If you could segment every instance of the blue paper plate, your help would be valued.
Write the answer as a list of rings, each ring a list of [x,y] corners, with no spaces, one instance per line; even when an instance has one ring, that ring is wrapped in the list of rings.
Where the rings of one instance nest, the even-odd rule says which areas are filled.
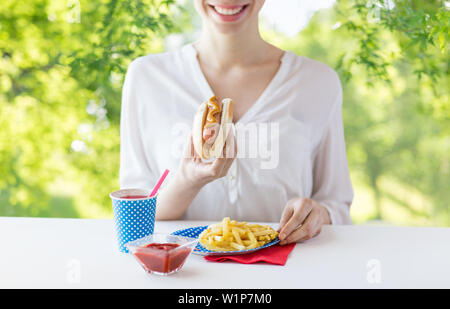
[[[279,242],[278,237],[270,242],[262,246],[253,249],[234,251],[212,251],[204,248],[199,242],[196,247],[193,251],[194,254],[205,255],[233,255],[244,254],[256,251],[273,245]],[[181,236],[196,238],[200,235],[200,233],[204,231],[209,226],[199,226],[193,227],[178,230],[170,234]]]

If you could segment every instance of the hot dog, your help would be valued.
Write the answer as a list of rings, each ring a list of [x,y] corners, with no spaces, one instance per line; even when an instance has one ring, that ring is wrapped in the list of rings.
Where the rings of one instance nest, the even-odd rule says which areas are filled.
[[[221,103],[215,95],[200,105],[194,117],[192,134],[193,138],[194,149],[201,158],[206,159],[215,158],[221,156],[230,128],[233,118],[233,102],[230,98],[223,99]]]

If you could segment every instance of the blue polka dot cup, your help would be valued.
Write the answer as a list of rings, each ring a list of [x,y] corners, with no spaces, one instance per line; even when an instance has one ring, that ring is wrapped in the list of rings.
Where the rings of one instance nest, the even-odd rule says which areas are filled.
[[[128,253],[128,250],[125,245],[127,243],[134,240],[151,235],[154,231],[156,202],[157,196],[149,197],[151,190],[143,189],[123,189],[111,193],[110,195],[112,203],[115,227],[119,249],[120,252]]]

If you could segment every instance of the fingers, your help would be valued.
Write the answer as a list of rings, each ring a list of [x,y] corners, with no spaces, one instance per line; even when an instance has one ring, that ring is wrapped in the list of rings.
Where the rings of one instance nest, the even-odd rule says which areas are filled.
[[[293,207],[290,206],[292,205],[289,205],[290,200],[284,209],[281,218],[279,227],[277,231],[280,232],[281,230],[286,224],[291,217],[294,211]]]
[[[223,158],[219,157],[221,158],[216,158],[212,163],[211,168],[211,172],[212,172],[214,176],[218,177],[221,175],[224,168],[225,164],[227,160],[226,158]]]
[[[226,140],[223,151],[224,156],[229,159],[233,159],[236,157],[237,153],[237,144],[235,140],[235,137],[234,132],[231,125],[228,129],[229,131],[229,133]]]
[[[282,220],[284,220],[284,224],[280,223],[280,232],[279,237],[281,241],[286,238],[304,222],[306,218],[312,210],[313,204],[312,200],[308,199],[293,199],[295,200],[290,200],[286,206],[287,207],[292,209],[292,211],[288,211],[289,213],[283,216]]]
[[[193,156],[196,154],[193,143],[192,137],[192,133],[188,133],[183,153],[183,159],[195,157]]]
[[[234,158],[217,157],[213,162],[211,167],[212,171],[214,177],[218,178],[222,177],[226,175],[233,162]]]
[[[195,149],[193,141],[193,137],[192,133],[193,132],[189,133],[187,141],[183,155],[183,158],[186,159],[191,160],[195,163],[197,163],[197,164],[202,162],[200,156]]]
[[[312,238],[319,234],[321,230],[320,215],[318,209],[313,209],[309,214],[305,220],[301,227],[295,230],[283,240],[279,243],[282,245],[294,242],[304,241]]]
[[[230,170],[232,163],[233,165],[234,160],[233,158],[227,158],[224,164],[223,171],[222,169],[221,176],[225,176],[228,174],[229,168]]]
[[[213,174],[217,179],[226,175],[234,160],[237,152],[237,146],[235,142],[235,138],[233,133],[231,131],[227,138],[226,142],[222,150],[222,155],[216,158],[212,165],[212,170]]]
[[[190,139],[185,151],[185,156],[195,163],[195,168],[208,182],[225,176],[230,168],[236,156],[237,152],[237,145],[232,129],[228,135],[225,143],[222,149],[221,155],[213,160],[215,161],[203,161],[201,157],[195,150],[193,145],[192,132],[190,135]]]

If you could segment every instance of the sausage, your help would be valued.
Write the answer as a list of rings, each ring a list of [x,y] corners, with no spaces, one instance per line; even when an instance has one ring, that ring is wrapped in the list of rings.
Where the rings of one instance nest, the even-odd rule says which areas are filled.
[[[212,145],[217,137],[218,132],[220,128],[220,125],[217,123],[210,123],[209,125],[204,127],[203,132],[203,139],[206,144]]]

